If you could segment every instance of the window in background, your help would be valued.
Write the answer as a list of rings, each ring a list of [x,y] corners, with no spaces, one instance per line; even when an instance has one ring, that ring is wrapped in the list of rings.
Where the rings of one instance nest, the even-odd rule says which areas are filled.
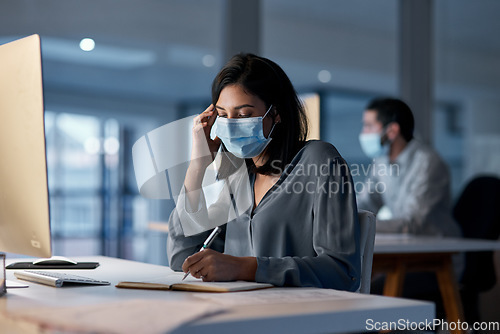
[[[359,142],[358,137],[362,127],[362,117],[364,109],[369,101],[373,96],[362,94],[325,93],[321,95],[321,139],[328,142],[332,143],[351,167],[353,175],[354,182],[362,182],[366,177],[360,172],[355,172],[364,170],[361,166],[367,167],[372,162],[362,151]],[[361,168],[353,168],[353,166],[358,166]]]
[[[301,94],[300,97],[304,105],[307,117],[308,125],[308,134],[307,139],[310,140],[316,139],[320,139],[320,101],[319,94]]]
[[[140,196],[137,190],[130,154],[134,133],[142,133],[143,129],[139,125],[121,124],[116,120],[111,118],[105,119],[94,116],[49,112],[45,116],[48,173],[51,213],[51,224],[53,240],[53,250],[55,255],[73,256],[90,255],[106,255],[150,262],[148,258],[148,252],[165,253],[165,248],[152,250],[148,248],[150,235],[147,227],[148,217],[153,216],[150,212],[158,209]],[[154,258],[158,263],[162,260]]]
[[[452,197],[456,199],[463,187],[464,171],[463,161],[464,153],[464,116],[462,111],[454,105],[442,103],[438,103],[435,107],[434,112],[434,131],[433,135],[434,141],[434,146],[443,159],[447,164],[449,168],[451,179]]]
[[[101,126],[99,120],[95,117],[46,112],[45,123],[46,128],[47,160],[48,176],[51,212],[51,225],[53,240],[53,254],[70,256],[87,254],[94,255],[103,253],[101,239],[103,232],[103,217],[101,208],[103,175],[100,151]]]
[[[472,177],[484,173],[497,173],[500,168],[499,150],[500,126],[498,91],[500,86],[500,72],[497,65],[500,52],[500,41],[497,37],[500,27],[496,14],[500,8],[500,1],[486,1],[472,2],[465,0],[443,0],[434,2],[434,65],[435,91],[437,96],[443,96],[452,104],[438,105],[434,117],[434,144],[450,166],[453,179],[453,194],[455,199]]]
[[[166,225],[174,205],[173,199],[165,200],[153,200],[144,198],[139,194],[132,161],[132,147],[136,141],[150,131],[155,129],[164,124],[154,120],[146,121],[142,118],[141,121],[123,125],[121,142],[123,146],[122,154],[124,157],[121,163],[121,169],[124,174],[123,192],[121,198],[121,211],[123,215],[121,222],[122,224],[119,233],[119,243],[118,247],[119,257],[144,262],[166,265],[168,264],[166,249],[166,245],[167,235],[163,229],[154,228],[153,225]]]

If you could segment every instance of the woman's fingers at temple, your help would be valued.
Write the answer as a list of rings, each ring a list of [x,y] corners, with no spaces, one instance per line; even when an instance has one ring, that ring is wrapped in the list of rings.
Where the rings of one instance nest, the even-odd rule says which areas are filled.
[[[195,117],[193,121],[193,130],[195,134],[203,129],[206,139],[209,143],[209,146],[211,141],[210,136],[211,129],[216,119],[217,114],[212,104],[205,111]]]
[[[210,123],[211,119],[211,117],[214,113],[214,109],[213,105],[210,105],[206,110],[199,115],[201,124],[202,123]],[[213,124],[213,120],[211,123]]]
[[[210,115],[213,113],[213,105],[210,105],[206,110],[196,116],[193,120],[194,125],[199,124],[208,120],[209,120]]]
[[[214,123],[217,117],[215,116],[217,116],[217,112],[213,106],[214,105],[211,105],[212,109],[211,107],[210,115],[208,121],[208,123],[210,127],[213,126]]]
[[[214,106],[211,104],[205,111],[194,117],[193,122],[192,135],[193,137],[191,157],[191,162],[196,165],[201,169],[205,168],[213,161],[215,154],[218,150],[220,145],[220,140],[212,140],[210,137],[211,129],[215,121],[217,115]]]

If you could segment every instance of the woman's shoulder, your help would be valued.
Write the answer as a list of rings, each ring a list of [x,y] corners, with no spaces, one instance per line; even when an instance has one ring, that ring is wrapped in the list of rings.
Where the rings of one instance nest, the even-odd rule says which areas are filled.
[[[339,158],[342,158],[335,146],[330,143],[324,141],[318,140],[308,140],[304,145],[300,153],[301,155],[301,159],[304,159],[318,161],[331,160]]]
[[[324,176],[335,175],[342,175],[344,172],[343,166],[347,164],[335,147],[330,143],[319,140],[311,140],[304,143],[304,145],[294,159],[291,165],[296,173],[315,177],[319,175]],[[338,174],[331,168],[342,168]]]

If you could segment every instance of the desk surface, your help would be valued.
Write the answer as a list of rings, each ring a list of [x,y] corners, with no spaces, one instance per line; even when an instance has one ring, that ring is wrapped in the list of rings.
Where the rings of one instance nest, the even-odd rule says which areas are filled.
[[[416,236],[393,234],[376,234],[374,248],[374,254],[403,253],[430,253],[447,252],[484,251],[489,251],[500,250],[500,241],[496,241],[480,239],[452,238],[444,237],[438,237]]]
[[[63,307],[67,308],[121,301],[148,300],[153,306],[155,302],[168,301],[197,303],[203,297],[211,303],[222,305],[223,311],[189,323],[177,329],[176,333],[187,333],[196,330],[206,333],[283,333],[319,333],[358,332],[366,330],[367,322],[395,322],[400,321],[421,322],[434,317],[434,304],[398,298],[358,294],[325,289],[303,288],[275,288],[257,291],[220,294],[204,294],[188,292],[120,289],[113,286],[120,281],[144,281],[162,276],[171,271],[167,267],[105,257],[81,257],[77,261],[98,261],[102,265],[94,270],[69,271],[74,274],[110,281],[112,286],[73,287],[57,288],[31,283],[29,288],[9,289],[7,295],[0,299],[0,317],[13,311],[36,307]],[[152,308],[151,312],[158,312],[160,316],[168,316],[168,309],[156,310]],[[12,270],[7,270],[7,279],[16,280]],[[144,329],[148,328],[148,324],[144,323]]]

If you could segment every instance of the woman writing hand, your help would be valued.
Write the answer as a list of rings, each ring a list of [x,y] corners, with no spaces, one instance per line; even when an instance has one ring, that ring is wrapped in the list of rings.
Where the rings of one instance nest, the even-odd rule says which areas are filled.
[[[211,249],[206,249],[188,257],[183,264],[182,269],[185,272],[190,272],[193,277],[200,278],[206,281],[225,281],[244,280],[251,281],[255,280],[255,273],[257,265],[255,257],[237,257],[220,253]]]

